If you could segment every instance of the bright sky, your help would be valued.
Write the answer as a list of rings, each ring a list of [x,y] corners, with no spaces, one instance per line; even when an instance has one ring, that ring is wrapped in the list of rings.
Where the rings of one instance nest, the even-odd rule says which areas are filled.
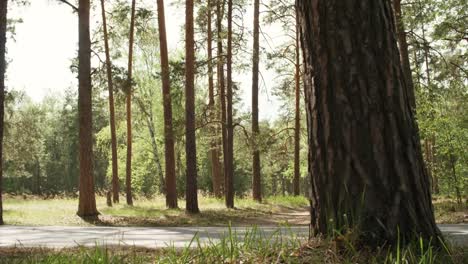
[[[77,87],[76,77],[72,74],[69,68],[72,58],[76,56],[78,36],[77,15],[72,12],[71,8],[54,0],[32,0],[28,6],[18,8],[14,5],[8,14],[13,18],[21,18],[24,22],[17,25],[16,30],[15,41],[9,39],[7,43],[8,57],[10,61],[7,72],[7,86],[11,89],[23,90],[35,101],[40,102],[46,95],[57,94],[62,94],[67,87]],[[181,41],[180,28],[184,22],[184,10],[173,6],[166,0],[166,19],[169,49],[173,50],[182,45]],[[280,105],[269,90],[274,83],[274,74],[262,69],[262,74],[266,82],[261,88],[260,101],[260,119],[270,119],[274,118]],[[242,111],[250,111],[251,99],[251,75],[248,70],[245,74],[234,76],[235,80],[241,83],[243,107]],[[251,26],[251,11],[245,17],[247,26]],[[94,16],[99,17],[100,9],[92,11]]]

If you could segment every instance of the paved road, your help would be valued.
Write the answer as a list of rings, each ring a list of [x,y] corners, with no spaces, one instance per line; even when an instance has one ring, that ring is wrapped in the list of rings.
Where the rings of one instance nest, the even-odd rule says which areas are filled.
[[[25,247],[37,247],[60,248],[80,246],[94,246],[98,245],[115,246],[132,246],[152,248],[157,248],[170,246],[181,247],[186,247],[197,233],[201,243],[208,243],[210,240],[215,241],[228,232],[228,228],[220,227],[160,227],[156,228],[144,227],[61,227],[55,226],[37,227],[15,226],[0,226],[0,247],[12,247],[16,246]],[[259,227],[259,233],[267,237],[272,235],[276,232],[281,232],[285,237],[289,237],[293,234],[302,240],[308,238],[308,227],[304,226],[295,226],[286,228],[270,227]],[[449,239],[454,243],[468,245],[468,224],[462,224],[460,225],[441,225],[440,228]],[[235,227],[232,232],[236,232],[240,240],[251,227]]]

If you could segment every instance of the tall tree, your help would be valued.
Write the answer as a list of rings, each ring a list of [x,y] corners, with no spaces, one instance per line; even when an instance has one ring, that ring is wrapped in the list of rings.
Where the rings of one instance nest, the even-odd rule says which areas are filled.
[[[6,49],[6,41],[7,19],[7,8],[8,0],[0,1],[0,225],[3,225],[3,202],[2,197],[3,165],[3,145],[4,119],[4,115],[5,107],[4,109],[5,89],[5,83],[6,61],[5,57]]]
[[[132,106],[132,87],[133,79],[132,81],[133,65],[133,54],[134,38],[135,18],[136,4],[136,0],[132,0],[131,15],[129,41],[128,65],[127,88],[126,104],[127,120],[127,149],[126,172],[126,199],[128,205],[133,205],[132,190],[131,182],[132,170]]]
[[[225,179],[226,175],[225,171],[226,169],[225,165],[227,164],[226,147],[227,140],[226,121],[226,97],[225,76],[224,72],[225,56],[223,52],[223,32],[222,23],[224,15],[225,0],[217,0],[216,12],[217,16],[217,22],[216,20],[217,28],[217,82],[219,93],[220,102],[221,130],[222,135],[221,144],[223,156],[223,164],[224,184],[226,183]],[[226,195],[226,190],[225,185],[224,188],[224,192]],[[223,177],[220,178],[223,179]]]
[[[212,18],[212,0],[207,0],[207,42],[208,64],[208,74],[209,96],[209,116],[211,120],[216,119],[216,114],[214,92],[213,64],[213,56],[212,43],[213,39]],[[211,136],[212,135],[210,152],[212,181],[213,188],[213,192],[216,197],[221,197],[222,193],[221,184],[221,165],[219,159],[220,158],[218,146],[217,133],[217,125],[212,125]]]
[[[197,189],[197,165],[196,142],[195,109],[195,89],[194,85],[195,65],[195,53],[194,30],[194,0],[186,0],[186,64],[185,75],[186,79],[185,90],[186,99],[185,103],[186,113],[186,188],[186,210],[190,213],[199,213]]]
[[[158,15],[159,35],[160,48],[161,68],[163,95],[164,121],[165,149],[165,173],[166,195],[166,206],[169,208],[178,208],[177,197],[176,179],[175,168],[175,163],[174,140],[173,135],[172,112],[171,87],[170,86],[170,72],[169,65],[167,41],[165,21],[164,0],[157,0]]]
[[[233,144],[234,134],[232,105],[233,101],[233,91],[232,68],[232,21],[233,5],[232,0],[228,0],[228,22],[227,53],[227,80],[226,103],[226,134],[225,161],[225,188],[226,204],[227,208],[234,208],[234,204],[233,163]]]
[[[260,51],[259,40],[259,31],[260,25],[259,21],[260,15],[260,0],[254,0],[254,22],[253,29],[254,27],[253,38],[253,59],[252,82],[252,145],[253,149],[252,158],[252,164],[253,178],[252,183],[253,195],[253,199],[257,201],[261,202],[262,198],[261,189],[261,175],[260,152],[258,148],[259,126],[258,93],[259,95],[259,55]]]
[[[359,232],[359,240],[366,245],[375,247],[387,243],[408,242],[420,236],[425,239],[435,238],[441,234],[435,223],[428,177],[423,161],[415,119],[407,93],[407,86],[401,66],[391,5],[389,1],[361,0],[358,4],[352,0],[296,0],[301,29],[305,71],[309,150],[309,171],[312,189],[311,223],[317,233],[327,234],[329,230],[341,229],[348,226]]]
[[[113,202],[118,204],[119,200],[119,193],[120,185],[119,187],[118,167],[117,146],[116,129],[115,120],[114,97],[114,89],[112,73],[112,65],[110,55],[107,24],[105,6],[105,1],[101,0],[101,7],[103,24],[104,38],[106,61],[107,76],[108,84],[109,100],[109,104],[111,140],[112,164],[112,186]]]
[[[293,188],[293,194],[297,197],[300,193],[300,131],[301,127],[300,120],[300,81],[301,77],[300,66],[300,40],[299,25],[298,16],[296,16],[296,31],[295,54],[295,123],[294,146],[294,165]]]
[[[79,206],[77,214],[82,217],[89,217],[96,216],[98,212],[96,207],[94,179],[93,172],[93,160],[92,109],[92,92],[91,69],[91,51],[90,28],[90,0],[80,0],[78,9],[79,21],[79,52],[78,50],[79,68],[78,76],[79,82],[78,100],[79,116],[79,152],[80,170],[79,193]]]

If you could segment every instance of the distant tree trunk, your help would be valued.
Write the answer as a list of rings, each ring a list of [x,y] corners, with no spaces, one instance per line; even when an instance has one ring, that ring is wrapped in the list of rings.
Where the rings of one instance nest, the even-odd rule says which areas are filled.
[[[451,154],[450,155],[450,159],[452,174],[453,179],[456,193],[457,199],[457,203],[462,204],[462,200],[461,191],[459,186],[458,177],[456,171],[456,163],[457,161],[455,155]]]
[[[165,148],[165,171],[166,193],[166,206],[171,209],[178,208],[176,179],[175,168],[174,137],[173,139],[172,109],[171,91],[170,82],[170,74],[167,43],[165,19],[164,3],[163,0],[157,0],[158,13],[159,35],[160,49],[161,69],[163,92],[164,122]]]
[[[119,191],[120,187],[119,185],[118,168],[117,145],[116,129],[115,120],[114,98],[113,89],[112,64],[111,62],[109,45],[106,15],[105,6],[105,0],[101,0],[101,5],[103,25],[104,37],[105,50],[106,58],[107,78],[108,82],[109,102],[110,120],[111,142],[112,158],[112,185],[113,203],[119,203]]]
[[[222,134],[221,144],[223,157],[223,163],[221,167],[223,167],[221,178],[222,182],[221,185],[223,188],[224,194],[226,194],[225,183],[225,164],[227,164],[226,147],[227,140],[226,121],[226,94],[225,85],[224,64],[223,41],[223,35],[222,22],[224,15],[224,0],[217,0],[217,11],[216,9],[217,17],[217,57],[218,55],[217,63],[218,87],[219,91],[220,103],[221,128]]]
[[[427,137],[424,141],[424,146],[426,159],[428,175],[431,180],[432,178],[432,190],[434,194],[438,194],[438,184],[436,180],[435,179],[434,169],[433,150],[432,139]],[[437,193],[436,191],[437,188]]]
[[[186,171],[187,169],[186,178],[186,209],[188,213],[199,213],[197,189],[197,165],[196,142],[195,109],[195,96],[194,77],[195,63],[194,30],[194,19],[193,15],[194,9],[194,0],[186,0],[186,78],[186,101],[185,105],[186,111]]]
[[[309,174],[311,178],[312,192],[311,223],[316,233],[327,234],[331,230],[339,230],[347,226],[358,232],[360,242],[368,246],[376,247],[386,243],[407,243],[420,237],[437,242],[440,232],[435,223],[431,198],[429,179],[424,165],[413,111],[407,95],[407,88],[399,57],[391,6],[389,1],[362,0],[357,4],[352,0],[297,0],[301,28],[308,98],[307,107],[309,149]]]
[[[92,146],[93,142],[92,127],[92,93],[91,70],[91,52],[90,29],[90,0],[79,0],[79,50],[78,54],[79,64],[79,73],[78,77],[79,81],[78,101],[79,121],[79,151],[80,171],[79,194],[79,205],[77,214],[81,217],[92,217],[98,215],[95,197],[93,169],[93,153]]]
[[[281,192],[282,196],[285,196],[286,194],[286,181],[283,173],[281,173],[281,178],[280,176],[281,182]]]
[[[209,116],[211,120],[216,120],[216,114],[214,92],[213,67],[212,44],[213,35],[212,26],[212,0],[207,0],[207,33],[208,67],[209,100]],[[221,178],[221,167],[219,159],[220,156],[219,153],[217,135],[217,125],[211,125],[211,137],[212,135],[211,143],[211,147],[210,151],[212,182],[213,188],[213,192],[216,197],[222,197]]]
[[[234,204],[233,167],[233,131],[234,133],[233,124],[233,114],[232,109],[233,91],[232,68],[232,17],[233,7],[232,0],[228,0],[228,31],[227,64],[227,81],[226,104],[226,152],[223,154],[226,156],[225,167],[225,188],[226,204],[227,208],[234,208]]]
[[[277,178],[277,174],[275,173],[273,173],[271,177],[272,183],[271,181],[272,186],[271,195],[275,196],[277,193],[277,183],[278,179]]]
[[[432,183],[433,193],[435,194],[439,194],[440,190],[439,188],[438,177],[435,169],[436,159],[436,154],[435,156],[436,148],[436,140],[435,135],[432,135],[431,142],[431,152],[430,150],[431,157],[431,161],[432,179]]]
[[[400,58],[405,81],[406,81],[407,94],[408,100],[411,106],[413,111],[416,111],[416,104],[414,86],[410,64],[407,39],[405,29],[404,23],[402,17],[401,0],[393,0],[393,6],[395,13],[395,18],[397,37],[400,54]]]
[[[296,54],[295,69],[295,123],[294,146],[294,166],[293,189],[293,194],[296,196],[300,195],[300,128],[301,130],[300,121],[300,80],[301,76],[300,67],[300,42],[299,23],[297,15],[296,18],[296,41],[295,50]]]
[[[35,157],[34,166],[34,172],[36,180],[35,187],[36,194],[40,196],[41,194],[42,196],[41,181],[41,173],[40,162],[37,156]]]
[[[6,41],[7,19],[7,1],[0,1],[0,225],[3,225],[3,207],[2,194],[3,188],[2,184],[3,178],[3,145],[4,123],[4,112],[5,86],[6,58],[5,60],[6,46]]]
[[[128,69],[127,84],[126,108],[127,116],[127,149],[126,172],[126,199],[128,205],[133,205],[132,190],[131,182],[132,172],[132,88],[133,78],[132,74],[133,70],[133,54],[134,36],[135,18],[136,4],[136,0],[132,0],[131,15],[129,41]]]
[[[151,140],[151,144],[153,149],[152,151],[154,160],[158,170],[158,176],[160,184],[159,188],[159,192],[162,194],[166,194],[166,186],[165,179],[163,175],[163,172],[160,159],[158,147],[156,140],[156,136],[155,132],[154,121],[152,115],[151,116],[147,118],[147,124],[150,135]]]
[[[165,182],[164,178],[161,164],[160,159],[158,147],[156,140],[156,130],[154,124],[154,117],[152,111],[147,110],[141,100],[137,100],[140,109],[146,117],[146,121],[151,140],[152,150],[153,157],[158,170],[158,175],[160,184],[159,188],[159,192],[162,194],[166,194]],[[152,103],[153,102],[149,101],[150,104],[149,109],[153,109]]]
[[[262,198],[261,187],[261,175],[260,152],[258,148],[259,130],[259,115],[258,104],[259,82],[259,55],[260,51],[259,40],[259,31],[260,25],[259,21],[260,15],[260,0],[254,0],[254,22],[253,29],[254,27],[253,40],[253,60],[252,83],[252,145],[253,149],[252,158],[252,165],[253,176],[252,185],[253,195],[253,199],[261,203]]]

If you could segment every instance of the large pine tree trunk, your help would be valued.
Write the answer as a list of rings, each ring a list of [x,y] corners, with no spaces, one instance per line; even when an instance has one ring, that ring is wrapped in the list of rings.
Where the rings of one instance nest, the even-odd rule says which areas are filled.
[[[3,205],[2,194],[3,188],[2,184],[3,178],[3,149],[4,115],[4,111],[5,87],[5,81],[6,61],[5,57],[6,49],[6,41],[7,19],[7,1],[0,1],[0,225],[3,225]]]
[[[216,120],[216,114],[214,92],[213,64],[212,47],[213,34],[212,27],[212,0],[207,0],[207,42],[208,64],[208,74],[209,96],[209,114],[210,120]],[[211,127],[211,147],[210,152],[213,192],[216,197],[222,197],[221,180],[221,167],[219,159],[219,153],[217,135],[217,125],[213,124]]]
[[[127,84],[126,106],[127,120],[126,118],[127,126],[127,140],[126,175],[126,197],[127,205],[133,205],[132,188],[131,184],[132,172],[132,101],[133,65],[133,56],[134,36],[135,20],[136,4],[136,0],[132,0],[130,28],[129,39],[128,69]]]
[[[164,0],[157,0],[160,48],[161,68],[163,95],[164,119],[165,151],[165,172],[166,194],[166,206],[169,208],[178,208],[177,197],[176,177],[175,170],[175,159],[174,144],[172,118],[172,105],[170,81],[170,74],[167,42],[165,21]]]
[[[197,189],[197,160],[196,149],[195,102],[194,72],[195,68],[194,17],[193,15],[194,9],[194,0],[186,0],[186,79],[186,100],[185,104],[186,110],[186,185],[186,209],[188,213],[199,213]]]
[[[260,50],[259,41],[259,29],[260,25],[259,21],[260,15],[260,0],[254,0],[254,22],[253,29],[254,27],[253,38],[253,60],[252,83],[252,139],[253,137],[252,146],[252,158],[253,182],[252,180],[253,198],[255,200],[261,202],[262,198],[261,189],[261,175],[260,152],[258,148],[259,126],[259,113],[258,104],[259,82],[259,54]]]
[[[119,187],[118,168],[117,145],[115,118],[115,117],[113,85],[112,70],[112,65],[110,55],[107,24],[105,6],[105,0],[101,0],[101,7],[103,24],[104,38],[106,61],[107,76],[108,84],[109,100],[110,122],[111,140],[112,162],[112,186],[113,202],[118,204],[119,200],[119,193],[120,185]]]
[[[440,235],[434,219],[429,180],[423,161],[418,134],[398,50],[392,10],[390,1],[363,0],[358,2],[351,0],[297,0],[300,24],[302,31],[302,44],[304,56],[306,85],[309,151],[309,171],[312,189],[312,225],[316,232],[324,234],[350,225],[359,235],[362,242],[370,246],[378,246],[385,242],[394,243],[400,238],[403,244],[420,235],[426,240]]]
[[[300,42],[299,25],[298,18],[296,15],[296,44],[295,48],[296,53],[295,70],[295,123],[294,146],[294,166],[293,189],[293,194],[296,196],[300,195],[300,128],[301,130],[300,123],[300,78],[301,74],[300,69]]]
[[[79,73],[78,77],[79,81],[78,101],[79,121],[79,154],[80,170],[79,193],[79,206],[77,214],[82,217],[90,217],[95,216],[99,213],[96,208],[95,192],[93,170],[93,151],[92,146],[93,142],[92,129],[92,93],[91,70],[91,52],[90,29],[90,0],[79,0],[79,50],[78,54],[79,64]]]
[[[228,19],[227,62],[227,80],[226,103],[226,152],[223,154],[226,156],[225,165],[225,188],[226,204],[227,208],[234,208],[234,192],[233,179],[234,175],[233,170],[233,135],[234,130],[233,127],[233,114],[232,110],[233,91],[232,68],[232,17],[233,7],[232,0],[228,0]]]

